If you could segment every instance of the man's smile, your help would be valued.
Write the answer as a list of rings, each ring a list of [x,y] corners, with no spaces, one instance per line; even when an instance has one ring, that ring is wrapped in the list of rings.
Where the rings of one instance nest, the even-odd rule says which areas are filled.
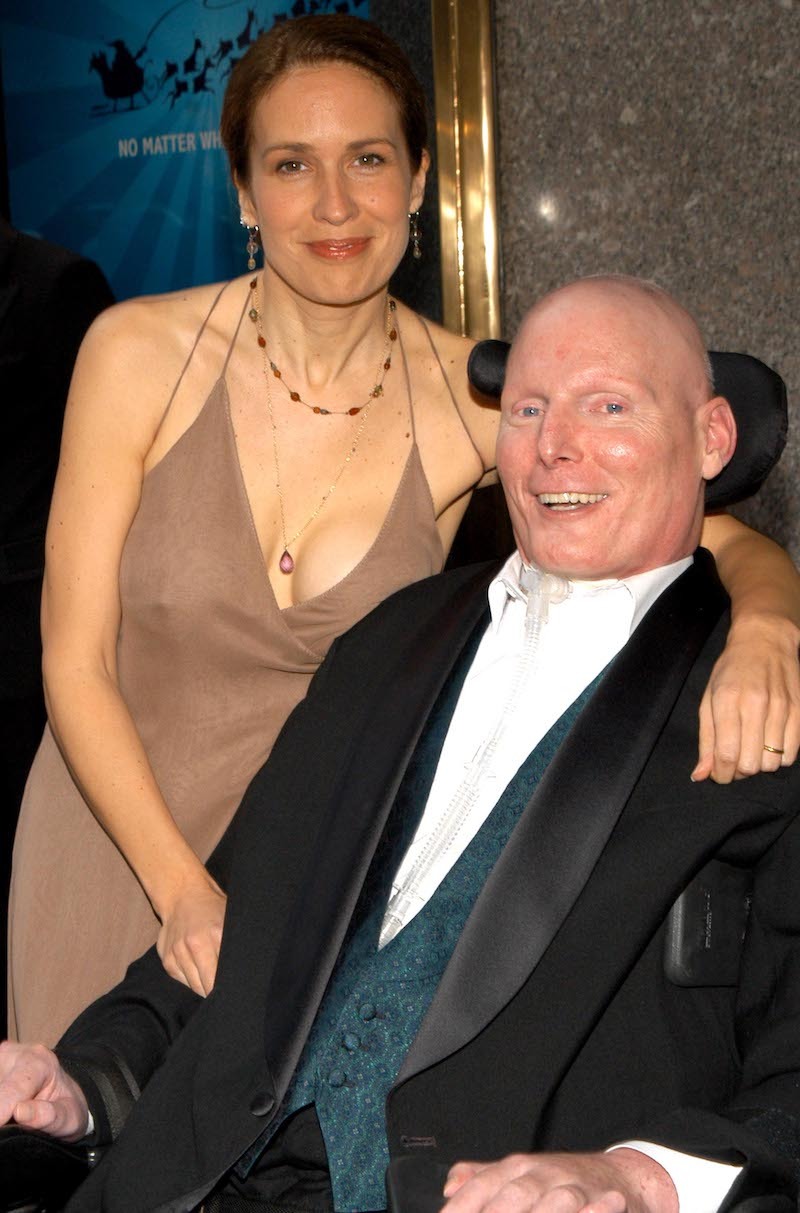
[[[560,510],[569,509],[579,506],[595,504],[606,499],[609,494],[603,493],[590,493],[574,492],[544,493],[537,494],[537,498],[540,503],[548,508]]]

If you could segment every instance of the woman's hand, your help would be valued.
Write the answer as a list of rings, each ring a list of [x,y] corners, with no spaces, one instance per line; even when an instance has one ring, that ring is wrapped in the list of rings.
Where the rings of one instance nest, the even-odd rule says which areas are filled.
[[[162,925],[157,942],[157,951],[168,974],[202,996],[208,995],[214,986],[226,906],[226,896],[205,871],[200,881],[194,883],[173,898],[168,912],[161,915]]]
[[[709,777],[721,783],[794,763],[800,740],[800,672],[798,668],[798,642],[800,638],[800,580],[789,557],[777,545],[725,513],[705,517],[701,542],[713,552],[722,581],[731,598],[732,622],[726,647],[716,664],[700,707],[699,762],[691,777],[697,781]]]
[[[710,777],[721,784],[763,771],[772,771],[795,762],[800,744],[800,664],[798,660],[799,631],[785,616],[760,615],[733,619],[727,645],[716,663],[700,706],[699,762],[691,777],[696,781]]]

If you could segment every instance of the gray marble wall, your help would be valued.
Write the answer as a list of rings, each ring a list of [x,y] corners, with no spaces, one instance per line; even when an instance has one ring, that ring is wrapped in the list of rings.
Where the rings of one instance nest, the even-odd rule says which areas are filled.
[[[789,388],[790,438],[784,458],[757,498],[740,509],[743,518],[777,538],[800,561],[800,342],[798,336],[800,117],[800,0],[496,0],[500,215],[504,274],[504,328],[512,333],[527,305],[544,291],[577,274],[615,271],[647,276],[674,292],[698,316],[711,348],[747,351],[765,360],[782,374]]]

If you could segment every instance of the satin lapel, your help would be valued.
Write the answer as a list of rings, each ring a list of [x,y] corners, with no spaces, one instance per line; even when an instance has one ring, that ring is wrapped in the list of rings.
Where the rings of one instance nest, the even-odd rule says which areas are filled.
[[[356,750],[344,785],[346,793],[332,808],[320,838],[319,853],[325,857],[325,870],[336,878],[318,883],[308,898],[298,898],[298,910],[275,968],[275,1005],[269,1007],[268,1056],[288,1080],[314,1017],[342,944],[367,872],[401,782],[429,714],[463,650],[487,612],[486,589],[497,568],[490,567],[462,589],[456,599],[447,601],[445,610],[435,610],[420,628],[409,624],[405,644],[397,649],[397,659],[387,666],[387,679],[374,700],[363,742]],[[298,937],[305,943],[302,949],[296,947]]]
[[[616,659],[544,775],[474,907],[428,1014],[397,1078],[400,1082],[467,1043],[510,1001],[531,974],[583,888],[641,772],[691,668],[727,601],[705,553],[700,551],[693,566],[662,594]]]

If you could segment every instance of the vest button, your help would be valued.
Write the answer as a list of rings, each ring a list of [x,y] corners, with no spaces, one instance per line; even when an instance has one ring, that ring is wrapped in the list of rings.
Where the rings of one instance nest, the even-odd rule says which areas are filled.
[[[336,1069],[329,1073],[328,1080],[329,1085],[334,1088],[339,1088],[343,1087],[346,1081],[346,1075],[342,1070]]]
[[[275,1107],[275,1099],[266,1093],[260,1093],[253,1097],[250,1104],[250,1110],[253,1115],[260,1117],[268,1115]]]
[[[376,1016],[376,1008],[374,1003],[363,1003],[359,1010],[359,1015],[362,1020],[366,1022],[372,1019]]]
[[[347,1032],[342,1036],[342,1046],[350,1052],[357,1050],[361,1042],[359,1037],[355,1033]]]

